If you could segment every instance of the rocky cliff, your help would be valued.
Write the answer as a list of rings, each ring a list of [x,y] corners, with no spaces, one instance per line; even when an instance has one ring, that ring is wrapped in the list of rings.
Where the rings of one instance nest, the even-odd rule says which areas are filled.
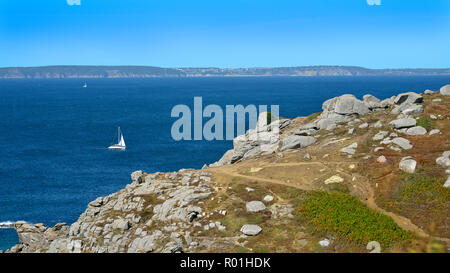
[[[166,77],[200,77],[261,76],[384,76],[396,76],[445,75],[450,75],[450,69],[369,69],[361,67],[347,66],[313,66],[293,67],[239,68],[167,68],[148,66],[43,66],[41,67],[10,67],[0,68],[0,78],[10,79],[33,78],[54,78],[58,79],[67,78],[143,78]]]
[[[92,201],[76,222],[69,226],[64,223],[48,228],[41,224],[14,223],[21,242],[6,252],[131,252],[342,252],[445,252],[450,239],[449,223],[450,193],[450,86],[445,86],[438,91],[427,90],[422,94],[410,92],[382,100],[370,95],[364,96],[362,101],[351,95],[345,95],[323,102],[323,112],[293,119],[279,119],[267,124],[267,113],[261,113],[256,128],[235,139],[233,149],[226,152],[220,160],[200,170],[181,170],[169,173],[147,173],[139,171],[131,173],[131,183],[118,192]]]

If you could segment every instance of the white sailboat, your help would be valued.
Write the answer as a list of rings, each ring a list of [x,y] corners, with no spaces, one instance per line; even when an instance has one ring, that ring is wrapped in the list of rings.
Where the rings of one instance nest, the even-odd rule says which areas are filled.
[[[87,88],[87,83],[85,82],[83,86],[83,88]]]
[[[126,145],[124,139],[122,132],[121,134],[120,125],[118,128],[118,143],[116,144],[114,144],[108,147],[108,149],[113,150],[124,150],[126,149]]]

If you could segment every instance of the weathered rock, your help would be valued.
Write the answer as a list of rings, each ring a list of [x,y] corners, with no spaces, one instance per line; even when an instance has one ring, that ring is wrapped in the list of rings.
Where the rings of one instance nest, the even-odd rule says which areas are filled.
[[[408,129],[407,128],[406,134],[409,135],[414,136],[425,135],[427,132],[428,131],[424,128],[420,126],[414,126],[416,127],[412,127]]]
[[[433,91],[428,89],[424,91],[424,94],[429,95],[433,94],[435,92]]]
[[[414,114],[423,113],[424,110],[422,105],[413,104],[401,110],[401,114],[402,113],[406,115],[410,115]]]
[[[142,183],[142,179],[143,173],[141,170],[140,170],[133,172],[131,175],[131,177],[132,181],[138,184]]]
[[[70,253],[81,253],[83,245],[83,241],[79,240],[72,240],[74,241],[69,241],[69,243],[67,245],[67,251]]]
[[[367,244],[366,249],[370,251],[370,253],[381,253],[381,246],[379,242],[375,241],[372,241]]]
[[[16,231],[19,237],[21,244],[26,245],[44,245],[46,244],[44,234],[36,227],[29,224],[25,222],[17,222],[13,224]]]
[[[416,165],[417,167],[417,162],[411,157],[405,157],[400,161],[399,168],[399,169],[405,172],[410,173],[414,173],[415,171]]]
[[[446,96],[450,96],[450,84],[448,85],[446,85],[440,88],[440,94]]]
[[[363,103],[371,110],[379,108],[384,108],[386,107],[382,107],[381,100],[373,96],[373,95],[368,94],[363,96]]]
[[[343,148],[340,150],[341,152],[346,154],[353,155],[356,153],[356,150],[358,146],[359,145],[355,142],[348,146]]]
[[[310,136],[316,134],[318,131],[315,129],[304,129],[300,128],[293,134],[301,136]]]
[[[319,240],[319,245],[323,247],[328,247],[330,244],[331,243],[329,239],[324,239],[320,241]]]
[[[359,124],[358,128],[363,129],[370,127],[369,126],[369,124],[368,123],[364,123],[360,125]]]
[[[104,198],[102,197],[98,197],[98,198],[88,204],[89,207],[100,207],[102,206],[104,202]]]
[[[156,247],[156,241],[162,234],[162,232],[158,230],[155,230],[152,235],[148,235],[142,238],[137,238],[133,241],[129,247],[127,252],[130,253],[148,253],[153,251]]]
[[[289,218],[293,218],[295,217],[291,214],[294,210],[293,206],[290,204],[283,204],[275,203],[269,207],[269,209],[271,213],[271,218],[274,219]]]
[[[393,128],[397,129],[408,128],[416,126],[417,121],[415,119],[411,118],[403,118],[395,120],[394,120],[389,123]]]
[[[377,129],[382,127],[383,125],[381,121],[378,121],[372,126]]]
[[[430,131],[429,134],[431,136],[436,134],[440,134],[438,133],[442,132],[438,129],[434,129]]]
[[[387,162],[387,160],[385,156],[380,156],[377,158],[377,162],[383,164]]]
[[[408,93],[404,93],[397,95],[395,99],[394,98],[394,103],[398,105],[400,104],[407,103],[421,103],[423,102],[423,98],[421,95],[414,92],[406,92]]]
[[[131,226],[129,221],[125,219],[117,219],[112,223],[112,227],[115,229],[118,229],[123,231],[128,230]]]
[[[353,114],[362,115],[366,114],[370,112],[369,108],[361,101],[356,98],[356,97],[352,95],[347,94],[339,97],[333,98],[324,102],[322,107],[324,111],[322,117],[326,117],[335,116],[335,114],[342,115],[351,115]]]
[[[274,199],[274,197],[270,195],[266,195],[263,199],[264,202],[272,202]]]
[[[243,225],[240,231],[244,234],[250,236],[255,236],[259,234],[262,230],[262,228],[257,225],[249,224],[245,224],[247,225]]]
[[[442,156],[437,158],[436,161],[437,164],[445,168],[448,167],[450,167],[450,151],[447,151],[443,153]]]
[[[316,138],[309,136],[304,136],[292,135],[285,138],[281,141],[281,144],[280,151],[282,151],[290,149],[303,148],[309,146],[314,143],[316,142]]]
[[[344,179],[338,175],[333,175],[335,176],[332,176],[324,181],[324,183],[328,185],[329,184],[341,183],[344,182]]]
[[[401,137],[397,137],[392,140],[392,144],[393,143],[397,145],[401,148],[405,150],[411,149],[413,147],[407,139]]]
[[[443,186],[447,188],[450,188],[450,176],[449,176]]]
[[[164,253],[181,253],[182,251],[182,244],[181,246],[179,242],[170,241],[172,242],[167,243],[161,252]]]
[[[246,210],[249,212],[258,212],[266,209],[266,207],[263,202],[259,201],[251,201],[246,203]]]
[[[379,141],[385,138],[389,133],[388,131],[381,131],[377,133],[372,139],[372,140],[377,141]]]
[[[395,96],[394,96],[390,98],[388,98],[386,99],[381,101],[380,104],[382,108],[388,108],[389,106],[394,104]]]

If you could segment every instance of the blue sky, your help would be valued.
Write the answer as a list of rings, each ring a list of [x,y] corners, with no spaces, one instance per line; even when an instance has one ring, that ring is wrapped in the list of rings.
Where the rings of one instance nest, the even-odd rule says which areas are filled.
[[[68,5],[67,0],[0,0],[0,66],[27,66],[72,64],[85,65],[150,65],[166,67],[242,67],[328,65],[355,65],[374,68],[450,67],[450,0],[381,0],[381,5],[369,5],[366,0],[225,0],[81,0],[81,5]]]

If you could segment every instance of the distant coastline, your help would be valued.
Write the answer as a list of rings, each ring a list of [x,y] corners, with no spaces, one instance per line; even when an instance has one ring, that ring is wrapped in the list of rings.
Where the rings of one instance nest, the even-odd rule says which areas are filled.
[[[423,68],[411,69],[371,69],[354,66],[310,66],[262,68],[192,68],[188,67],[182,68],[166,68],[150,66],[71,66],[63,65],[61,66],[19,67],[8,67],[0,68],[0,79],[44,79],[73,78],[77,79],[98,78],[145,78],[192,77],[237,77],[288,76],[309,77],[332,76],[435,76],[450,75],[450,68],[422,69]]]

